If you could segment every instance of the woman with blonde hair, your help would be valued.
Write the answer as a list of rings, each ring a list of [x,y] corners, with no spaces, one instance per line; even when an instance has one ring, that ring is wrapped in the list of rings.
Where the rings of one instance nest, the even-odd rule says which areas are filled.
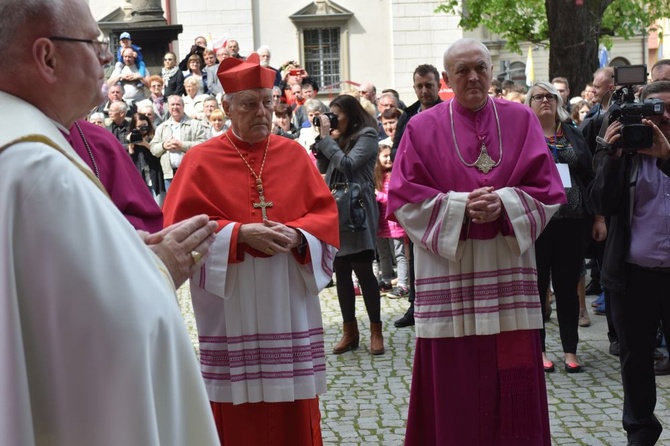
[[[530,88],[526,98],[528,104],[538,117],[543,130],[547,147],[559,168],[566,192],[567,203],[560,206],[536,241],[536,258],[538,278],[538,291],[543,309],[545,304],[550,279],[554,289],[560,336],[564,357],[564,367],[567,373],[577,373],[583,371],[576,354],[578,341],[578,321],[580,314],[580,307],[577,289],[580,278],[584,256],[589,239],[592,220],[587,188],[594,176],[591,164],[591,154],[587,143],[579,130],[573,126],[567,112],[563,107],[562,98],[552,83],[544,82],[537,82]],[[554,364],[547,356],[545,350],[545,331],[543,327],[541,334],[543,365],[545,372],[554,371]]]
[[[184,113],[192,119],[201,119],[204,115],[204,102],[211,96],[204,94],[199,94],[198,91],[200,91],[202,82],[199,78],[193,76],[185,78],[184,82],[184,86],[186,93],[183,97],[184,103]]]

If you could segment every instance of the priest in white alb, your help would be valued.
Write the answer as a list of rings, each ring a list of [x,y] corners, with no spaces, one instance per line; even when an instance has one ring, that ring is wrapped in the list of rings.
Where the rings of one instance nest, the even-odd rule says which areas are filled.
[[[220,63],[218,76],[225,91],[223,106],[233,125],[227,132],[191,149],[185,156],[168,193],[164,207],[166,225],[203,213],[218,223],[219,229],[209,257],[190,283],[200,345],[201,367],[222,445],[289,446],[322,445],[318,396],[326,390],[325,362],[321,313],[318,293],[332,278],[332,264],[339,242],[339,228],[336,204],[327,186],[302,147],[297,142],[271,134],[273,71],[260,66],[258,54],[251,54],[246,61],[229,57]]]
[[[487,96],[492,74],[491,55],[484,45],[469,38],[453,43],[445,54],[443,77],[456,96],[411,118],[400,142],[389,189],[388,213],[400,222],[414,243],[416,282],[415,318],[417,338],[405,446],[453,445],[484,446],[548,446],[550,442],[547,400],[539,337],[542,319],[537,282],[533,243],[565,197],[559,175],[544,140],[538,120],[528,107]]]
[[[191,343],[176,300],[175,283],[165,263],[158,258],[112,202],[96,176],[69,145],[65,136],[76,121],[102,100],[101,89],[105,66],[113,59],[106,41],[98,40],[100,31],[85,0],[3,0],[0,4],[0,39],[13,41],[0,50],[0,208],[0,353],[0,445],[24,446],[125,445],[160,446],[212,446],[217,435]],[[202,230],[188,236],[191,251],[205,254],[212,236],[202,216]],[[181,243],[177,231],[165,231],[164,240]],[[12,69],[2,65],[11,59]]]

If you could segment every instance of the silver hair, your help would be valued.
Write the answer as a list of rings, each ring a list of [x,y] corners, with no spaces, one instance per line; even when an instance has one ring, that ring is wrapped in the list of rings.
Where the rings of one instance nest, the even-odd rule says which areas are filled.
[[[184,87],[188,84],[193,84],[197,87],[198,91],[200,89],[202,85],[202,81],[197,77],[193,76],[188,76],[184,81]]]
[[[112,107],[117,108],[118,108],[118,111],[126,113],[128,110],[128,105],[123,101],[113,101],[110,105],[110,110]]]
[[[232,104],[237,94],[247,90],[243,90],[241,91],[230,93],[225,93],[223,98],[223,102],[224,100],[230,104]],[[259,90],[271,94],[272,90],[271,88],[255,88],[253,89],[248,89],[256,91]]]
[[[541,88],[545,90],[549,93],[555,96],[557,101],[557,114],[560,121],[562,122],[570,119],[570,115],[568,113],[563,107],[563,100],[561,96],[558,91],[552,83],[547,82],[543,81],[539,81],[534,83],[529,89],[526,95],[526,102],[530,107],[531,101],[531,96],[533,96],[533,89],[536,87]]]
[[[13,50],[28,51],[27,47],[18,50],[12,42],[23,32],[32,32],[37,24],[46,25],[49,35],[61,34],[67,27],[68,16],[71,15],[71,9],[65,0],[0,0],[0,42],[4,43],[0,46],[0,67],[4,68],[14,63],[11,56]]]
[[[96,119],[102,120],[104,122],[105,117],[103,112],[94,112],[89,115],[88,121],[91,122]]]
[[[181,103],[183,106],[184,102],[183,97],[179,95],[170,95],[167,99],[168,105],[169,103],[170,98],[177,98]]]
[[[382,98],[390,98],[393,100],[395,108],[398,108],[398,98],[392,93],[388,92],[386,93],[382,93],[378,99],[378,103]]]
[[[271,51],[269,46],[265,45],[261,45],[256,51],[256,53],[260,54],[262,50],[263,51],[267,51],[269,55],[271,55]]]
[[[143,100],[135,102],[135,105],[138,111],[142,108],[147,106],[149,107],[153,107],[153,104],[151,99],[143,99]]]
[[[468,45],[474,45],[478,46],[487,57],[487,62],[489,69],[492,65],[491,55],[489,50],[484,44],[479,41],[475,39],[469,38],[462,38],[453,43],[444,53],[443,62],[444,70],[448,73],[447,63],[453,51],[461,46]]]
[[[317,111],[324,113],[328,112],[329,108],[321,101],[317,99],[313,98],[308,100],[304,103],[305,113],[313,113]]]

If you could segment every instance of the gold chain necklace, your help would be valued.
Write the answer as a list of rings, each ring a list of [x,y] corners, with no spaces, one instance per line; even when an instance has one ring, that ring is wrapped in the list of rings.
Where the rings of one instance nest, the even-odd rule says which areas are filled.
[[[228,131],[225,134],[227,138],[256,180],[256,188],[259,194],[259,202],[255,203],[252,203],[254,208],[260,208],[262,213],[263,220],[267,220],[267,213],[266,208],[273,207],[273,202],[265,202],[264,191],[262,181],[262,176],[263,170],[267,157],[270,140],[270,135],[268,135],[268,140],[266,146],[261,166],[258,175],[254,171],[232,140],[228,135]]]
[[[477,159],[474,163],[467,163],[462,156],[456,138],[453,111],[453,98],[449,104],[450,118],[453,141],[460,161],[467,167],[477,167],[482,173],[487,173],[493,168],[498,166],[502,160],[503,154],[503,148],[501,134],[501,129],[495,101],[491,100],[493,106],[497,127],[500,153],[500,157],[498,161],[494,162],[488,153],[482,137],[481,140],[481,146],[479,155]]]

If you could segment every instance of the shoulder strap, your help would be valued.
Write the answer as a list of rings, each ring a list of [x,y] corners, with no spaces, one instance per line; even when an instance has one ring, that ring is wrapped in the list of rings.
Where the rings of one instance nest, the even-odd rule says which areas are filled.
[[[17,139],[8,143],[0,148],[0,152],[13,145],[24,142],[36,142],[45,144],[53,148],[62,154],[98,187],[107,197],[111,199],[108,193],[98,178],[90,170],[85,168],[71,156],[50,139],[41,135],[33,134],[35,135],[28,135]]]

